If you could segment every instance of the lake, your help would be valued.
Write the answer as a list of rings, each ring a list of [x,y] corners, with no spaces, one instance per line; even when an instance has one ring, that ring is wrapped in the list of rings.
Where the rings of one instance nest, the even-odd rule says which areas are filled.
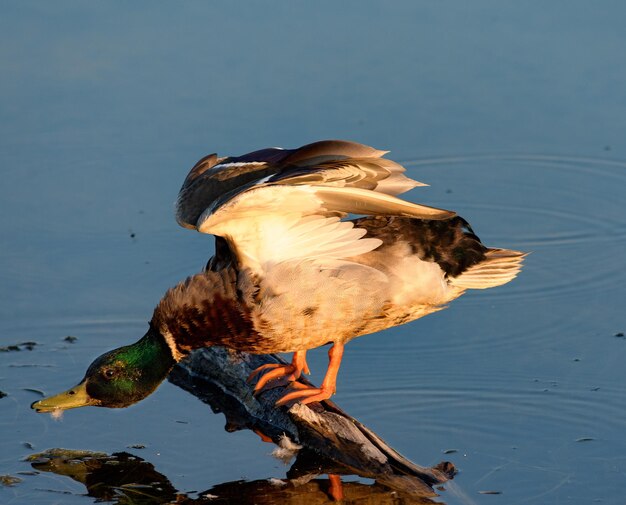
[[[350,139],[390,151],[389,157],[404,164],[412,177],[429,184],[406,195],[413,201],[454,210],[467,219],[486,245],[531,252],[519,277],[503,287],[468,293],[444,310],[412,323],[358,339],[347,346],[334,401],[410,459],[425,466],[449,459],[460,471],[438,500],[449,504],[624,503],[626,463],[626,317],[626,143],[625,3],[452,1],[340,2],[84,2],[5,1],[0,8],[0,171],[0,348],[0,474],[22,480],[0,486],[0,503],[83,504],[95,502],[78,480],[52,472],[37,471],[23,458],[53,447],[106,453],[129,452],[150,463],[178,493],[190,495],[226,483],[284,478],[288,467],[268,454],[273,450],[250,431],[225,432],[224,417],[167,381],[147,400],[123,410],[88,408],[68,411],[60,421],[30,410],[32,401],[75,385],[95,356],[143,336],[154,307],[166,289],[201,269],[214,248],[212,238],[177,227],[172,212],[177,192],[191,165],[210,152],[232,156],[268,146],[295,147],[324,138]],[[327,364],[326,348],[309,353],[313,381],[320,383]],[[266,502],[272,503],[272,489],[262,488]]]

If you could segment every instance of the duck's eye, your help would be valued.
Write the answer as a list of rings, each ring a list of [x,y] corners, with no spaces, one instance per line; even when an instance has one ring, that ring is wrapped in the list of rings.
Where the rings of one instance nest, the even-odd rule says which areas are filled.
[[[115,375],[115,370],[110,368],[108,368],[103,370],[103,374],[106,379],[112,379]]]

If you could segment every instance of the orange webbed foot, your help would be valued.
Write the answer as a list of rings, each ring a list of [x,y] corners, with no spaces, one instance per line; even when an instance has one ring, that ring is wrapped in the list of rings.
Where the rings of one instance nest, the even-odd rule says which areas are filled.
[[[254,378],[258,375],[267,370],[269,370],[285,366],[278,363],[269,363],[271,364],[267,364],[260,366],[254,370],[250,374],[247,379],[247,383],[249,383],[253,382]]]
[[[276,402],[275,406],[282,406],[292,402],[298,401],[303,404],[322,401],[330,398],[335,392],[334,390],[310,387],[299,383],[293,383],[291,387],[293,390],[282,397]]]
[[[249,383],[258,375],[263,373],[254,388],[255,394],[261,392],[266,385],[272,381],[276,382],[275,387],[290,382],[297,380],[303,373],[307,374],[310,373],[306,360],[306,351],[295,351],[291,364],[269,364],[263,365],[254,370],[247,379]]]
[[[340,366],[344,345],[336,342],[329,350],[329,366],[323,381],[321,387],[317,388],[296,382],[291,383],[291,392],[289,392],[276,402],[276,406],[281,406],[294,401],[298,401],[303,404],[322,401],[330,398],[336,391],[336,384],[337,374]]]

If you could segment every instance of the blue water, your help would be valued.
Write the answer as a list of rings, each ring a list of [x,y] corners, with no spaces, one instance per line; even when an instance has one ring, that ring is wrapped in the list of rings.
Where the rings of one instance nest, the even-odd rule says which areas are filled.
[[[187,170],[205,153],[239,154],[266,146],[295,147],[321,138],[345,138],[391,150],[390,157],[404,163],[415,178],[431,185],[408,194],[413,200],[454,210],[467,218],[486,245],[532,251],[519,278],[504,287],[465,295],[444,311],[405,326],[354,341],[347,347],[335,401],[412,460],[427,465],[450,459],[461,471],[440,498],[447,503],[623,503],[626,444],[626,339],[614,335],[625,332],[626,132],[626,39],[624,2],[406,2],[109,2],[105,3],[5,1],[0,15],[0,347],[34,340],[34,349],[0,353],[0,450],[0,475],[20,476],[22,483],[0,489],[0,503],[93,503],[81,484],[55,474],[22,475],[32,467],[21,458],[51,447],[110,452],[128,450],[149,461],[182,492],[207,489],[224,481],[283,478],[287,467],[268,455],[272,448],[250,432],[225,433],[223,417],[168,382],[144,402],[120,411],[90,408],[67,412],[60,422],[29,410],[30,403],[41,397],[29,387],[51,394],[76,384],[95,355],[143,336],[154,305],[167,288],[202,267],[212,250],[212,239],[177,227],[172,205]],[[326,350],[318,350],[308,360],[318,383],[326,366]]]

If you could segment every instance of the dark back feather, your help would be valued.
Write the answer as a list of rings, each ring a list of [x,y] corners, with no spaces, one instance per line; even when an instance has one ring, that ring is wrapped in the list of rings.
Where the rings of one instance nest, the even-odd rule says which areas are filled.
[[[382,248],[392,246],[398,242],[405,242],[418,257],[423,260],[436,262],[444,271],[448,277],[456,277],[474,265],[484,260],[487,249],[473,231],[467,221],[459,216],[446,220],[423,220],[398,217],[374,216],[355,220],[355,225],[368,231],[367,237],[379,238],[384,242]]]

